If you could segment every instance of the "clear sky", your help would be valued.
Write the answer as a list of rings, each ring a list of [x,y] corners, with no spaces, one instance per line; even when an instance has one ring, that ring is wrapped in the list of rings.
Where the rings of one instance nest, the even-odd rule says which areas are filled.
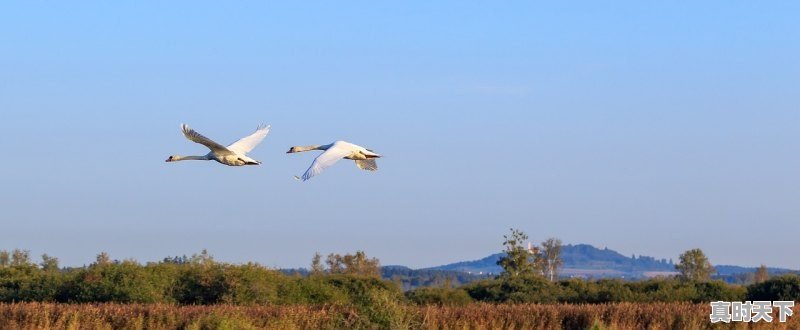
[[[308,266],[314,251],[345,253],[361,249],[385,263],[422,267],[484,257],[501,249],[502,236],[512,227],[524,230],[537,242],[554,235],[567,243],[585,243],[633,254],[676,259],[679,253],[698,246],[715,263],[799,268],[800,230],[800,7],[797,2],[709,1],[698,2],[494,1],[302,2],[100,1],[79,3],[22,1],[0,4],[0,144],[5,153],[0,165],[0,249],[21,248],[57,256],[66,266],[90,263],[98,252],[107,251],[112,258],[145,261],[208,250],[220,260],[283,267]],[[208,150],[185,139],[178,128],[184,122],[223,144],[252,132],[260,122],[273,125],[271,134],[250,155],[264,164],[257,167],[233,168],[210,162],[165,163],[166,156],[203,154]],[[307,169],[315,154],[284,154],[290,146],[329,143],[340,138],[384,153],[378,173],[363,172],[345,161],[303,184],[292,179]]]

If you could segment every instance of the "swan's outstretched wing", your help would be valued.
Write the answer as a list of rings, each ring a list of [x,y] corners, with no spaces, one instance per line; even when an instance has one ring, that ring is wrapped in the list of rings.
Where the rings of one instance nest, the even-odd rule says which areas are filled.
[[[256,146],[262,142],[269,132],[270,126],[259,125],[255,132],[250,135],[240,139],[227,147],[227,149],[237,154],[244,155],[249,152],[253,150]]]
[[[314,160],[309,168],[303,175],[301,180],[305,181],[322,172],[326,168],[334,164],[341,159],[353,153],[351,149],[342,146],[338,146],[334,145],[321,154]]]
[[[376,162],[374,158],[369,158],[371,159],[359,160],[355,160],[356,165],[361,169],[371,171],[377,171],[378,167]]]
[[[209,148],[213,152],[219,154],[226,154],[231,152],[228,149],[197,132],[185,124],[181,124],[182,130],[186,138],[196,143],[201,144]]]

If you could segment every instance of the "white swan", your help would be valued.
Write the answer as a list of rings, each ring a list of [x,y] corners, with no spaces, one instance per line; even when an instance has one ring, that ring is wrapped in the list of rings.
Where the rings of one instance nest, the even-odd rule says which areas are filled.
[[[214,160],[222,164],[230,166],[257,165],[262,163],[245,155],[255,148],[266,137],[270,130],[270,126],[259,125],[254,133],[239,140],[226,147],[219,144],[204,136],[192,129],[187,124],[182,124],[181,127],[185,137],[190,140],[208,147],[211,151],[207,154],[203,156],[184,156],[174,155],[169,157],[165,162],[171,162],[185,160]]]
[[[297,146],[291,147],[287,153],[295,153],[313,150],[326,150],[316,158],[308,169],[301,177],[294,177],[301,180],[305,181],[318,174],[341,159],[347,159],[354,160],[357,166],[363,170],[374,171],[378,169],[375,159],[382,156],[370,150],[348,142],[342,141],[336,141],[328,145]]]

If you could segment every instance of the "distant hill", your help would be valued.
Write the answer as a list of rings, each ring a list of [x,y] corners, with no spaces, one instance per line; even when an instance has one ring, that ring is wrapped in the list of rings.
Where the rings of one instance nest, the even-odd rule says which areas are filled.
[[[569,244],[562,247],[561,256],[563,263],[561,274],[567,277],[581,277],[602,278],[606,277],[635,278],[648,277],[656,275],[669,275],[675,271],[674,265],[671,260],[663,259],[657,259],[647,256],[625,256],[609,248],[600,249],[588,244]],[[497,253],[478,260],[459,262],[430,268],[428,269],[448,270],[482,274],[499,274],[502,270],[496,263],[504,253]]]
[[[730,265],[717,265],[713,267],[715,267],[717,274],[722,276],[727,275],[732,275],[746,273],[754,273],[757,269],[757,267],[746,267]],[[793,270],[784,268],[767,267],[768,273],[772,275],[777,275],[794,272]]]
[[[383,278],[391,280],[399,284],[404,291],[413,289],[419,287],[431,287],[458,286],[479,280],[488,278],[491,276],[450,270],[428,269],[422,269],[416,270],[403,266],[388,265],[381,267],[381,274]]]
[[[423,270],[443,270],[469,273],[498,274],[502,269],[497,264],[497,262],[503,254],[500,252],[478,260],[468,261],[464,261],[428,268],[423,268]]]
[[[747,267],[728,265],[717,265],[715,268],[717,273],[713,278],[725,281],[725,282],[733,284],[747,284],[752,283],[757,267]],[[768,267],[767,270],[770,276],[792,273],[796,273],[797,272],[789,269],[781,268]]]
[[[561,257],[564,263],[559,273],[561,277],[641,279],[660,276],[669,276],[677,274],[673,260],[659,259],[647,256],[626,256],[607,248],[600,249],[588,244],[562,245]],[[442,286],[447,284],[458,285],[499,275],[503,269],[496,264],[504,253],[495,253],[484,258],[470,261],[463,261],[439,266],[420,269],[411,269],[405,266],[389,265],[381,267],[382,277],[396,281],[406,290],[422,286]],[[717,275],[713,277],[730,283],[747,283],[757,268],[728,265],[716,265]],[[769,274],[778,275],[798,271],[773,267],[768,269]],[[307,271],[303,269],[284,270],[284,272],[304,275]]]
[[[606,248],[600,249],[588,244],[569,245],[562,246],[561,257],[564,263],[559,274],[563,277],[599,278],[619,278],[638,279],[659,276],[669,276],[677,274],[673,260],[659,259],[647,256],[625,256],[613,250]],[[445,270],[463,272],[485,276],[499,274],[502,270],[496,263],[504,253],[497,253],[478,260],[458,262],[429,268],[431,270]],[[732,283],[745,282],[747,275],[756,272],[756,267],[747,267],[727,265],[717,265],[716,267],[717,273],[716,278]],[[772,275],[778,275],[797,271],[788,269],[769,267],[768,272]]]

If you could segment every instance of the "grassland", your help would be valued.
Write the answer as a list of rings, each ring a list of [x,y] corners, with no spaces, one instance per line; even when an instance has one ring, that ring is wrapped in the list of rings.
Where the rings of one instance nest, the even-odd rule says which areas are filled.
[[[390,312],[390,323],[381,325],[373,323],[356,309],[340,306],[241,306],[225,305],[183,306],[164,304],[115,304],[6,303],[0,305],[0,328],[5,329],[339,329],[343,328],[366,329],[390,328],[395,329],[800,329],[800,317],[790,317],[786,323],[752,323],[710,324],[708,316],[710,309],[708,304],[669,303],[555,304],[489,304],[481,303],[458,307],[434,306],[403,306]]]

